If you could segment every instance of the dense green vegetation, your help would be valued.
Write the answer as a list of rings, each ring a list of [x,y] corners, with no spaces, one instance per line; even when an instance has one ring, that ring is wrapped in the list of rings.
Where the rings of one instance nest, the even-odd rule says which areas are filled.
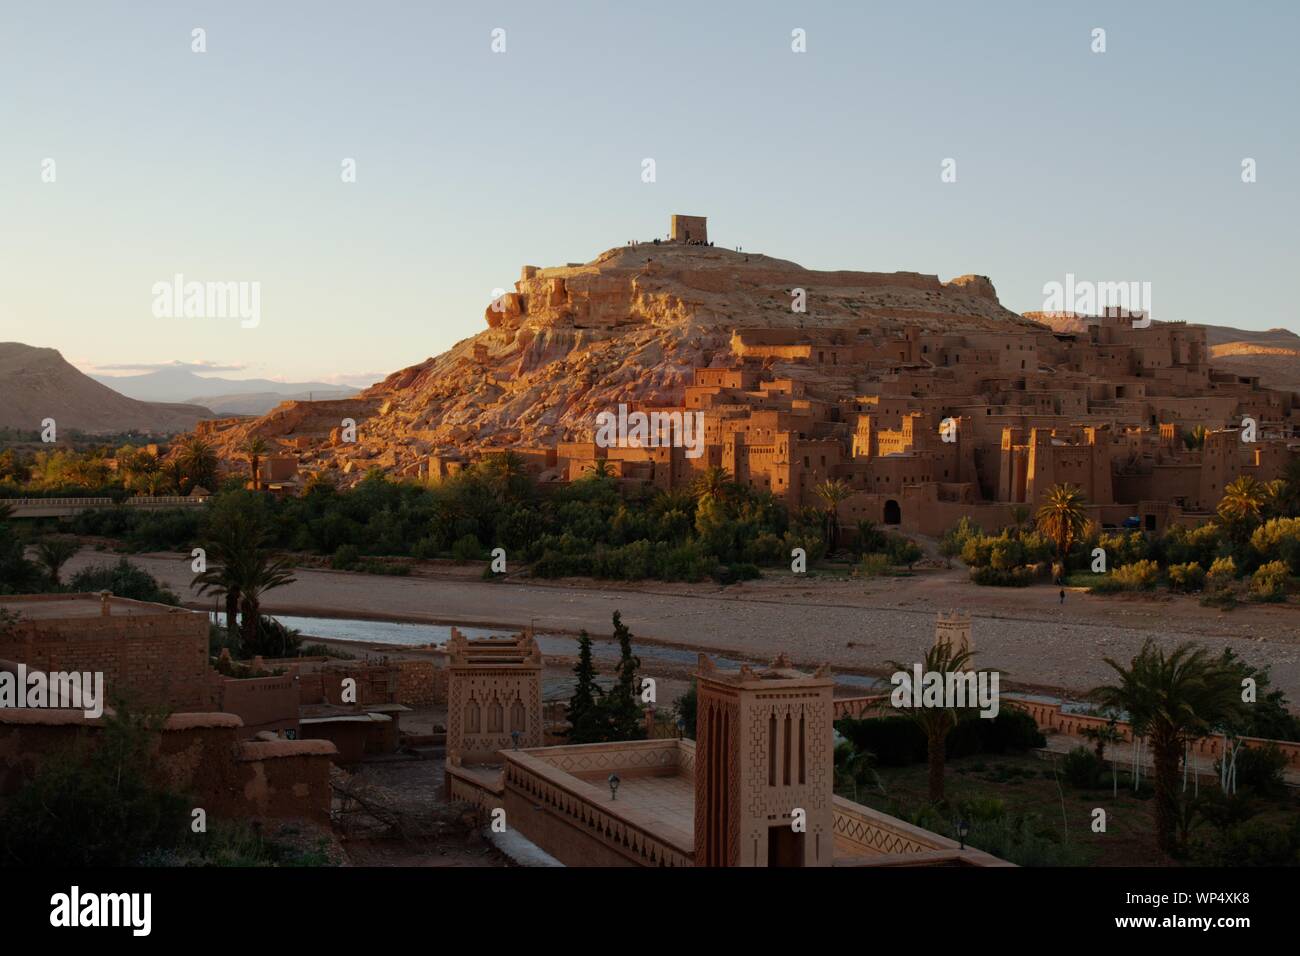
[[[214,491],[218,481],[218,461],[212,446],[202,439],[189,438],[169,452],[156,455],[131,443],[121,445],[74,443],[85,447],[63,444],[32,452],[8,448],[0,453],[0,497],[109,497],[120,500],[133,495],[157,495],[188,494],[199,486]]]
[[[494,548],[504,548],[511,569],[527,564],[537,577],[585,576],[622,580],[655,579],[697,581],[711,576],[724,583],[758,576],[760,566],[789,566],[793,548],[804,548],[810,565],[826,554],[827,517],[815,508],[793,516],[767,492],[756,493],[736,483],[720,468],[704,472],[689,491],[620,493],[615,480],[597,471],[575,482],[542,489],[531,479],[517,455],[502,453],[435,485],[391,480],[376,471],[345,492],[324,480],[313,481],[301,497],[278,499],[228,485],[205,511],[134,512],[119,508],[87,512],[67,521],[69,531],[120,539],[129,550],[184,549],[215,536],[219,525],[236,512],[248,513],[265,529],[268,548],[325,556],[334,568],[402,573],[402,566],[383,562],[381,558],[450,559],[461,562],[486,560]],[[914,542],[863,523],[848,553],[856,560],[879,553],[885,567],[914,563],[922,554]]]
[[[944,535],[939,548],[944,556],[962,558],[976,584],[1018,586],[1054,579],[1098,593],[1155,591],[1160,588],[1179,593],[1203,593],[1203,603],[1227,607],[1243,599],[1261,602],[1284,602],[1300,572],[1300,465],[1293,463],[1286,478],[1264,485],[1245,475],[1228,484],[1214,519],[1195,528],[1173,525],[1160,534],[1131,530],[1103,529],[1086,520],[1085,503],[1078,491],[1061,485],[1051,489],[1032,530],[1019,521],[995,535],[988,534],[965,518]],[[1104,567],[1098,563],[1097,550],[1103,552]]]

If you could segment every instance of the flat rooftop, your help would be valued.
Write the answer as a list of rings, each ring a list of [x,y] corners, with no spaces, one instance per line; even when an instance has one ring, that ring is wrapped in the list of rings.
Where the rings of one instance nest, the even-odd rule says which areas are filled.
[[[18,615],[24,620],[50,620],[88,618],[98,618],[102,615],[100,595],[94,593],[42,595],[21,595],[0,597],[0,606]],[[110,616],[133,616],[164,615],[174,612],[192,613],[171,606],[137,601],[116,597],[109,597]]]
[[[676,829],[692,839],[694,834],[694,811],[695,795],[693,778],[679,771],[670,775],[621,775],[614,806],[623,805],[646,813]],[[608,773],[581,773],[573,775],[604,792],[604,801],[609,801]]]

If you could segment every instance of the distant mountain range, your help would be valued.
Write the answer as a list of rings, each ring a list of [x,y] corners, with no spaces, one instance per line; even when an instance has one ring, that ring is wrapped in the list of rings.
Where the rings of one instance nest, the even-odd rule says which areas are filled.
[[[213,412],[206,406],[138,400],[121,394],[86,375],[67,362],[57,350],[7,342],[0,344],[0,426],[28,430],[40,430],[44,419],[53,418],[59,432],[111,433],[138,431],[161,436],[191,430],[200,419],[213,417]]]
[[[358,393],[356,388],[319,382],[286,383],[263,379],[233,379],[199,375],[185,365],[133,375],[91,375],[94,380],[126,396],[143,401],[182,402],[201,405],[211,409],[216,416],[239,415],[262,415],[286,400],[330,399],[345,398]]]

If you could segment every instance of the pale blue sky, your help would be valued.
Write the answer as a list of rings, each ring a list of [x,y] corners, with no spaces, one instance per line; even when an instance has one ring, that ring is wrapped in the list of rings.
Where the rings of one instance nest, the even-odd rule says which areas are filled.
[[[1277,2],[683,3],[95,2],[4,3],[0,11],[0,339],[54,347],[82,367],[185,360],[244,366],[248,375],[295,379],[388,374],[478,332],[493,287],[509,288],[521,265],[587,260],[606,248],[664,233],[671,212],[708,215],[712,239],[819,267],[990,275],[1006,305],[1019,311],[1042,308],[1042,284],[1065,277],[1151,281],[1155,317],[1263,328],[1300,327],[1295,306],[1300,126],[1300,3]],[[255,330],[234,320],[154,318],[150,288],[178,272],[190,279],[260,281],[263,319]],[[1258,161],[1258,183],[1241,183],[1242,157]],[[342,158],[357,158],[358,182],[340,182]],[[940,183],[940,162],[957,159],[958,182]],[[192,28],[207,29],[207,53],[190,52]],[[807,30],[807,53],[790,52],[791,29]],[[1090,52],[1092,28],[1107,30],[1107,53]],[[640,181],[642,158],[657,160],[657,183]],[[507,53],[491,53],[490,32],[505,28]],[[43,159],[56,160],[57,182],[41,183]]]

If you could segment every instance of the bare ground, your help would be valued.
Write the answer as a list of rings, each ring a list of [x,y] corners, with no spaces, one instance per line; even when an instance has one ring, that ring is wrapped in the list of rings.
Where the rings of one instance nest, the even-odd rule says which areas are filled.
[[[736,585],[643,583],[627,585],[581,580],[550,582],[513,578],[497,582],[479,580],[480,567],[435,565],[405,577],[300,569],[295,583],[267,594],[263,607],[268,612],[507,627],[534,625],[542,632],[609,634],[612,611],[619,610],[638,640],[765,661],[784,649],[801,666],[829,662],[833,668],[860,673],[884,673],[888,659],[911,661],[933,641],[935,612],[959,608],[972,614],[979,667],[1002,670],[1006,686],[1081,692],[1111,678],[1103,657],[1128,661],[1149,637],[1167,648],[1190,639],[1217,651],[1230,645],[1249,662],[1272,667],[1273,682],[1293,700],[1300,698],[1300,614],[1296,605],[1244,606],[1230,612],[1200,607],[1196,598],[1159,593],[1150,597],[1094,596],[1071,589],[1062,605],[1055,587],[1004,589],[972,586],[961,568],[920,571],[911,577],[858,580],[835,575],[767,573],[763,580]],[[191,593],[189,555],[151,554],[130,556],[194,607],[212,606]],[[116,555],[83,551],[67,565],[65,578],[86,565],[116,560]]]

